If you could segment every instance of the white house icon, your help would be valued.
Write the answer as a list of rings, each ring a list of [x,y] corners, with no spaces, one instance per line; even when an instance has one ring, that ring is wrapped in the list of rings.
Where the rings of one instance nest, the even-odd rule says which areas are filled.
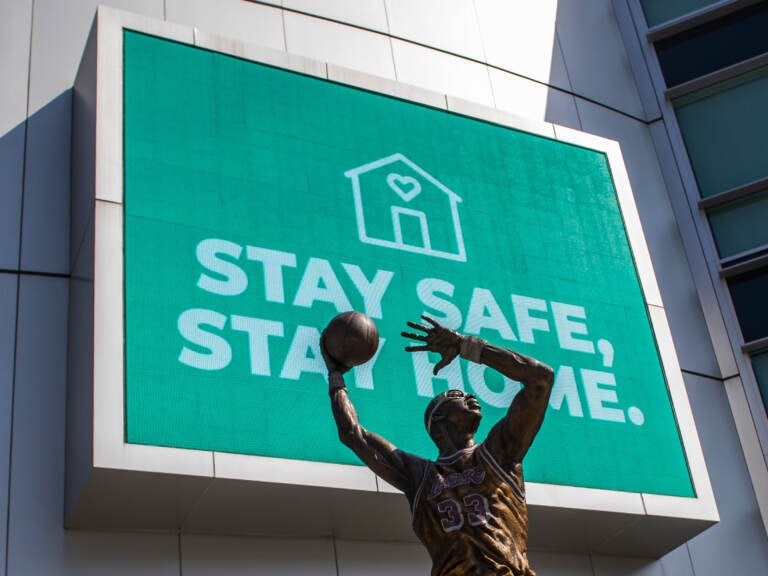
[[[349,170],[344,173],[352,181],[359,239],[365,243],[452,260],[466,261],[466,257],[457,204],[463,201],[460,197],[401,153],[396,153]]]

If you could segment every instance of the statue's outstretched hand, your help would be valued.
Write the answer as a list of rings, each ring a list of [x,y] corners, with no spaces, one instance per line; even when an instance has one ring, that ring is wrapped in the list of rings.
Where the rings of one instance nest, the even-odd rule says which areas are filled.
[[[409,332],[402,332],[401,336],[419,341],[425,344],[408,346],[404,349],[409,352],[425,351],[436,352],[441,355],[441,360],[434,367],[433,374],[437,375],[440,370],[449,364],[460,354],[461,335],[455,331],[445,327],[424,314],[421,318],[432,327],[408,321],[407,325],[411,328],[425,332],[421,334]]]

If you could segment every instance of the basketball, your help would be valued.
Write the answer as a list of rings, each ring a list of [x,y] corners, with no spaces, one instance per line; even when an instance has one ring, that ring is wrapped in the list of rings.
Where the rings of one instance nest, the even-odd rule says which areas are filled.
[[[349,311],[340,314],[333,318],[323,332],[326,352],[338,363],[348,368],[363,364],[372,358],[378,349],[379,337],[377,327],[371,318],[364,314],[356,311]]]

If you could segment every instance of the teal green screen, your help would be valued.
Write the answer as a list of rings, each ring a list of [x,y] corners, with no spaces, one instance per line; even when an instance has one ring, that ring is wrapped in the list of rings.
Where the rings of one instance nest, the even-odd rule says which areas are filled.
[[[520,385],[461,359],[432,379],[431,368],[438,358],[405,353],[404,323],[426,313],[449,326],[540,359],[555,368],[556,382],[545,422],[525,460],[527,481],[691,497],[693,492],[676,422],[605,155],[599,152],[326,81],[127,31],[124,52],[124,106],[126,439],[133,443],[357,465],[361,463],[337,438],[316,338],[333,315],[350,308],[368,313],[377,324],[383,343],[376,359],[345,376],[362,424],[408,451],[435,458],[436,450],[423,427],[423,412],[431,396],[451,386],[478,394],[485,412],[478,439],[502,416]]]

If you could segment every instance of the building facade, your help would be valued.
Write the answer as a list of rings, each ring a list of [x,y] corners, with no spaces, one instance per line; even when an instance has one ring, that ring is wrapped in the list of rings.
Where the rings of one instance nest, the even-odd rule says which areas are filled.
[[[351,78],[359,75],[459,100],[469,116],[474,105],[535,122],[566,127],[619,142],[650,255],[721,520],[662,556],[577,550],[541,535],[529,555],[539,574],[591,575],[764,573],[768,568],[768,500],[766,392],[766,308],[761,298],[766,286],[766,166],[760,140],[768,118],[761,106],[765,92],[765,2],[744,1],[560,0],[509,2],[498,0],[286,0],[272,3],[241,0],[125,0],[106,4],[190,31],[193,37],[212,35],[220,45],[257,46],[340,69]],[[190,530],[180,520],[177,529],[65,528],[67,481],[73,447],[73,388],[69,333],[83,319],[72,313],[77,254],[70,239],[77,217],[71,209],[76,135],[73,123],[74,87],[98,1],[4,0],[0,28],[0,66],[6,80],[0,103],[0,354],[1,460],[5,473],[0,488],[2,575],[39,574],[426,574],[430,566],[422,547],[406,539],[352,538],[348,533],[295,537],[266,530]]]

